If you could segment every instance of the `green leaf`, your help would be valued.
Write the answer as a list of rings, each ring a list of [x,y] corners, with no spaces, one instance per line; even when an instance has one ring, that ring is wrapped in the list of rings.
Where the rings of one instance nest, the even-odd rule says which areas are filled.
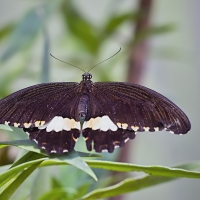
[[[117,28],[125,22],[128,21],[136,21],[138,18],[138,14],[136,13],[127,13],[123,14],[119,16],[114,16],[111,18],[109,20],[105,26],[104,31],[103,29],[103,34],[104,32],[105,36],[107,36],[111,35]]]
[[[135,165],[127,163],[112,162],[106,161],[88,161],[90,160],[86,161],[90,167],[117,171],[122,172],[138,171],[141,172],[141,171],[151,175],[158,176],[176,177],[195,178],[200,178],[200,172],[186,171],[188,170],[174,168],[162,166],[147,166]],[[200,162],[198,162],[194,164],[199,167],[200,169]]]
[[[71,195],[72,197],[77,191],[75,189],[71,188],[65,188],[65,190],[64,190],[61,188],[55,188],[41,196],[39,199],[40,200],[69,200],[72,198],[67,197]]]
[[[45,155],[46,157],[47,155],[44,151],[40,150],[35,142],[28,139],[26,140],[20,140],[8,141],[0,142],[0,148],[3,148],[5,146],[15,146],[23,149],[26,150],[34,152]]]
[[[91,176],[92,177],[97,181],[97,178],[93,171],[91,169],[85,161],[80,157],[78,153],[73,150],[72,152],[65,154],[64,154],[60,156],[56,155],[57,156],[51,156],[52,158],[57,157],[54,159],[60,160],[66,162],[66,163],[76,167],[80,169]]]
[[[100,154],[86,152],[82,152],[76,151],[79,155],[80,157],[87,158],[102,158],[104,157]]]
[[[14,26],[12,25],[14,24],[9,24],[5,26],[0,29],[0,41],[5,37],[12,31]]]
[[[37,169],[37,171],[34,175],[34,178],[32,180],[32,187],[33,187],[30,192],[31,200],[37,200],[43,195],[48,192],[52,189],[51,185],[51,181],[53,173],[52,173],[55,168],[55,167],[44,168],[40,167],[42,168]],[[42,185],[42,187],[41,188],[41,183],[46,183]]]
[[[28,167],[32,166],[32,165],[37,163],[41,161],[41,162],[45,160],[46,159],[48,158],[41,158],[39,159],[27,162],[21,164],[11,168],[5,172],[0,175],[0,187],[1,187],[9,181],[13,179],[14,178],[16,178],[16,175],[20,172],[24,170]]]
[[[130,192],[133,192],[141,189],[159,184],[177,179],[179,177],[175,178],[168,177],[152,176],[144,176],[146,177],[138,178],[130,178],[126,179],[115,185],[101,189],[98,189],[91,192],[80,198],[81,199],[93,199],[106,198],[110,197],[117,196]],[[199,168],[200,163],[198,162],[199,163],[184,164],[176,166],[173,167],[175,168],[181,168],[187,170],[193,170]]]
[[[41,161],[37,161],[37,162],[33,164],[30,166],[19,175],[8,187],[6,187],[0,195],[0,199],[5,199],[5,200],[10,198],[17,189],[24,181],[38,166],[43,162]]]
[[[44,156],[40,154],[36,153],[29,151],[31,152],[29,152],[24,155],[18,160],[14,163],[12,164],[14,165],[11,165],[10,169],[17,166],[22,164],[28,162],[42,158],[44,158]]]
[[[4,61],[5,61],[15,54],[17,52],[29,46],[34,41],[39,30],[42,24],[42,21],[38,14],[39,13],[35,10],[32,10],[17,24],[16,25],[11,36],[10,41],[1,58],[3,62]]]
[[[8,131],[14,131],[7,125],[0,124],[0,129]]]
[[[159,34],[163,34],[171,32],[175,30],[175,26],[172,24],[166,24],[164,25],[152,27],[146,28],[148,29],[143,30],[137,34],[134,40],[135,43],[138,43],[152,36]]]
[[[11,67],[3,67],[1,68],[0,79],[0,94],[3,98],[4,97],[10,94],[10,86],[13,84],[14,80],[19,79],[19,77],[23,75],[24,72],[26,67],[27,67],[27,63],[31,60],[28,59],[27,53],[24,53],[23,55],[23,59],[21,59],[14,65],[10,68]]]
[[[84,18],[84,17],[79,14],[73,6],[70,1],[64,1],[61,10],[67,25],[70,32],[80,40],[92,54],[96,54],[100,44],[100,42],[98,39],[98,38],[95,33],[97,33],[97,32],[93,26],[87,21]]]
[[[6,141],[0,142],[0,148],[2,148],[6,146],[13,146],[18,147],[22,149],[30,151],[41,154],[47,156],[48,156],[43,150],[39,149],[36,143],[35,142],[28,139],[26,140],[20,140]],[[78,152],[77,150],[77,154],[78,153],[80,157],[91,158],[102,158],[103,156],[99,154],[83,152]]]

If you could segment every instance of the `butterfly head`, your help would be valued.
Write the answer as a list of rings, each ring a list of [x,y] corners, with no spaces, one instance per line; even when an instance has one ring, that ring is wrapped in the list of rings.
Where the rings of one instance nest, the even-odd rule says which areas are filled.
[[[92,78],[92,74],[91,74],[87,72],[82,75],[82,79],[83,81],[86,80],[91,80]]]

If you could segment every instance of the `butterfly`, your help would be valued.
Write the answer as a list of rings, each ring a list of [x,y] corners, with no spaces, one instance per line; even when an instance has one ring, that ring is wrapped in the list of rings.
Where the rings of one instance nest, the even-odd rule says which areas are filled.
[[[167,98],[156,92],[143,86],[137,85],[132,83],[118,82],[91,82],[92,75],[87,72],[82,75],[82,81],[79,83],[72,82],[46,83],[35,85],[16,92],[0,100],[0,123],[20,128],[28,134],[30,139],[36,142],[39,148],[45,150],[47,154],[54,153],[61,154],[67,152],[71,152],[74,148],[76,142],[82,133],[89,152],[93,149],[97,152],[102,152],[106,151],[112,153],[116,147],[123,147],[129,139],[134,139],[137,132],[149,131],[151,132],[165,130],[178,135],[185,134],[192,128],[189,120],[184,112]]]

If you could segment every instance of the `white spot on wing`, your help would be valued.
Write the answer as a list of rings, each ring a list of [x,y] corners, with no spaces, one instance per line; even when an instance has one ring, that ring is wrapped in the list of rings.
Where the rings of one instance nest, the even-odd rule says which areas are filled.
[[[115,131],[118,129],[118,128],[107,115],[104,116],[95,118],[91,118],[89,121],[85,122],[84,122],[83,126],[83,130],[87,128],[91,128],[93,130],[101,129],[102,131],[106,131],[110,129],[110,130]]]
[[[118,121],[117,125],[120,129],[122,126],[123,125],[119,122]]]
[[[45,129],[48,125],[50,122],[47,123],[41,126],[38,126],[38,129]]]
[[[63,126],[63,118],[61,117],[57,117],[56,121],[54,125],[54,128],[55,132],[58,132],[62,130]]]
[[[132,130],[136,131],[134,132],[138,131],[139,127],[137,126],[131,126]]]
[[[51,153],[56,153],[56,151],[55,150],[51,150]]]
[[[92,120],[92,129],[95,130],[100,129],[101,125],[101,117],[98,117]]]
[[[57,116],[55,116],[50,122],[47,127],[46,130],[48,132],[49,132],[53,131],[57,120]]]
[[[122,129],[127,129],[128,125],[127,123],[122,123],[121,126],[122,124]]]
[[[5,121],[5,125],[9,125],[10,121]]]
[[[73,119],[71,119],[71,127],[72,129],[76,129],[80,130],[80,122],[78,122]]]
[[[124,141],[125,144],[129,139],[130,138],[126,138]]]
[[[71,130],[71,120],[68,118],[64,118],[63,123],[63,129],[67,131]]]
[[[15,121],[14,126],[15,127],[19,127],[20,123],[16,123]]]
[[[159,127],[154,127],[155,132],[156,131],[159,131]]]
[[[109,117],[107,116],[103,116],[101,119],[101,125],[100,129],[103,131],[107,131],[109,128]]]
[[[35,123],[35,127],[39,127],[40,125],[40,121],[36,121]]]
[[[143,127],[146,132],[149,131],[150,127]]]
[[[45,121],[40,121],[40,126],[43,126],[45,123]]]
[[[27,128],[29,128],[31,125],[31,123],[24,123],[24,127]]]
[[[38,145],[38,142],[35,138],[34,140],[36,144],[37,143]]]
[[[62,151],[64,152],[68,152],[68,150],[66,149],[64,150]]]
[[[107,149],[103,149],[102,152],[108,152],[108,150]]]
[[[109,126],[110,130],[115,131],[117,131],[118,128],[117,127],[112,121],[108,116],[108,118]]]

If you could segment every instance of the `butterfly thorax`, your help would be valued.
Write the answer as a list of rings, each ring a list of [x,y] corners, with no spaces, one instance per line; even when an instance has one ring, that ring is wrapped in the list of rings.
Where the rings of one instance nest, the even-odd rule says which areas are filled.
[[[79,91],[81,95],[80,96],[79,102],[77,108],[77,112],[78,118],[81,124],[81,126],[84,122],[85,121],[88,109],[89,97],[89,93],[91,93],[92,85],[92,80],[91,82],[92,75],[89,73],[84,73],[82,76],[82,81],[80,83],[80,91]]]

